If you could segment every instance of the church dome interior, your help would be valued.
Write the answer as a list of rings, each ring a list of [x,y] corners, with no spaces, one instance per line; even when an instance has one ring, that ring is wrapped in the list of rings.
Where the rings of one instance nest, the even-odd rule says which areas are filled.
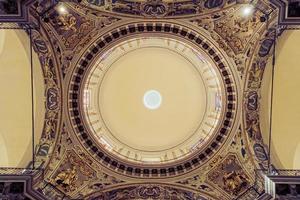
[[[130,200],[168,199],[177,200],[295,200],[300,199],[300,140],[299,131],[300,107],[298,101],[300,83],[298,58],[300,54],[300,1],[274,0],[76,0],[1,0],[0,5],[0,106],[0,199],[41,200]]]

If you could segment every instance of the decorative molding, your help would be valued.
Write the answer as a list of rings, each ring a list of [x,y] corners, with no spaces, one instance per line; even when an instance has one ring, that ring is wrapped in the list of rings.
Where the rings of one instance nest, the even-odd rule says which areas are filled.
[[[15,23],[13,22],[21,23],[25,23],[29,22],[28,15],[29,17],[28,11],[29,13],[29,6],[35,1],[33,0],[4,0],[0,1],[0,22],[6,22]]]
[[[177,1],[167,2],[160,0],[149,0],[141,2],[136,0],[132,1],[118,0],[109,1],[101,0],[83,0],[81,4],[90,7],[90,8],[107,12],[110,12],[128,17],[145,17],[143,16],[154,18],[176,18],[189,16],[202,15],[209,14],[221,9],[225,9],[230,7],[236,5],[236,1],[226,0],[208,0],[204,1],[196,0],[189,0],[185,1],[181,0]]]
[[[278,22],[279,25],[300,25],[300,5],[296,8],[296,4],[295,6],[291,6],[292,3],[296,3],[294,4],[300,3],[299,1],[285,0],[270,0],[271,4],[272,3],[279,9]],[[298,10],[294,10],[297,12],[299,12],[299,14],[294,16],[294,15],[291,14],[291,9],[292,11],[293,7]]]
[[[0,199],[30,199],[41,200],[45,200],[48,199],[41,194],[33,189],[32,184],[33,181],[32,176],[28,175],[1,175],[0,178]]]
[[[175,186],[167,184],[157,184],[153,183],[149,184],[142,183],[144,184],[140,184],[128,185],[127,187],[123,187],[115,189],[108,191],[95,193],[89,196],[86,196],[85,199],[94,200],[99,199],[104,200],[108,200],[131,199],[163,199],[184,200],[192,200],[196,199],[199,200],[213,200],[216,198],[201,192],[194,192],[187,190],[183,188],[179,188]]]

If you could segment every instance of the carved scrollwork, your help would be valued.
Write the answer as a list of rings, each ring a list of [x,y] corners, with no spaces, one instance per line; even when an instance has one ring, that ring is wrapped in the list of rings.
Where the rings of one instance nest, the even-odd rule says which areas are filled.
[[[97,194],[92,195],[94,196],[90,196],[86,199],[99,199],[108,200],[131,199],[155,199],[159,200],[161,199],[184,200],[191,200],[195,199],[202,200],[207,200],[212,198],[208,197],[207,197],[195,192],[192,192],[167,186],[153,184],[149,184],[147,185],[133,186],[129,187],[116,189],[103,193]]]
[[[58,97],[58,91],[54,88],[49,88],[47,91],[47,106],[49,110],[56,110],[58,106],[59,103],[58,100],[59,102]]]
[[[44,33],[42,29],[37,29],[32,31],[32,35],[33,47],[39,58],[43,72],[45,87],[45,106],[46,110],[43,130],[39,144],[37,146],[36,152],[35,167],[41,167],[45,164],[47,164],[54,148],[55,144],[55,139],[58,134],[57,134],[59,126],[60,114],[60,95],[59,78],[57,69],[54,61],[55,57],[49,45],[49,39]]]
[[[156,17],[160,17],[166,15],[168,10],[168,6],[160,0],[149,0],[142,4],[141,5],[142,13],[146,16]]]
[[[247,102],[247,107],[248,109],[253,111],[256,110],[257,110],[258,106],[258,98],[259,98],[257,93],[256,91],[252,91],[248,93]]]

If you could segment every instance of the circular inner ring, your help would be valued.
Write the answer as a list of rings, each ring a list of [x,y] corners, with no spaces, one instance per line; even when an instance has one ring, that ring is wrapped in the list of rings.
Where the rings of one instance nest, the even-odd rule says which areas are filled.
[[[85,107],[87,120],[100,144],[110,151],[124,158],[140,162],[161,163],[182,158],[201,146],[209,139],[217,125],[220,117],[221,103],[221,88],[219,79],[214,69],[204,56],[191,47],[176,40],[170,39],[154,38],[143,38],[126,41],[113,48],[105,54],[101,56],[92,69],[85,87],[83,100]]]

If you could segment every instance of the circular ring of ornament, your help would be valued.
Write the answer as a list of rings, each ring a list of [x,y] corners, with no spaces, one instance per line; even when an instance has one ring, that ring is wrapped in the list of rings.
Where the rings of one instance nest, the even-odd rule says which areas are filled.
[[[226,140],[234,125],[237,111],[237,92],[234,76],[223,54],[202,34],[177,24],[151,22],[147,23],[132,23],[106,33],[91,45],[79,61],[72,74],[68,97],[69,101],[68,108],[72,125],[79,139],[92,155],[103,165],[121,174],[137,177],[161,177],[179,175],[190,171],[204,163],[219,150]]]

